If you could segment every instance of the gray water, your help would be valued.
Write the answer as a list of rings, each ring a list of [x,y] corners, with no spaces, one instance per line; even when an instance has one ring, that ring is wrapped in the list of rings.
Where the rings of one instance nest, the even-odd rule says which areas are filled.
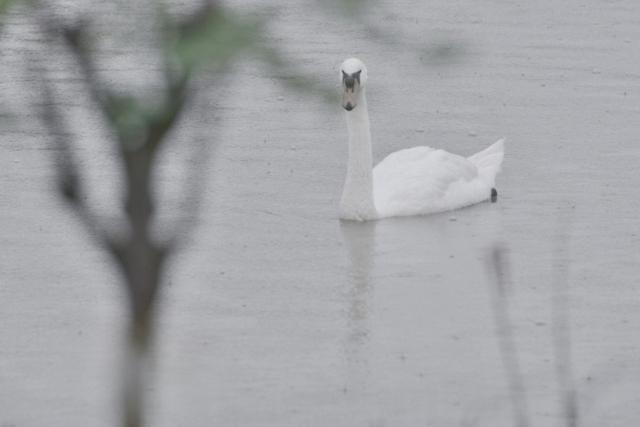
[[[364,27],[300,1],[259,11],[270,20],[268,42],[277,43],[300,68],[337,87],[337,66],[346,56],[357,55],[369,66],[368,93],[376,162],[395,150],[425,143],[468,156],[503,136],[507,138],[505,166],[498,179],[499,201],[439,215],[356,224],[340,223],[336,213],[346,165],[346,128],[339,106],[283,88],[277,75],[254,60],[241,60],[225,83],[202,92],[198,102],[164,151],[158,180],[162,219],[181,215],[180,189],[194,146],[211,144],[202,209],[190,243],[173,259],[165,281],[148,412],[153,426],[513,426],[512,396],[504,370],[494,308],[498,294],[489,260],[494,247],[503,248],[511,272],[502,306],[513,329],[531,426],[563,425],[553,340],[553,301],[567,285],[573,367],[583,426],[631,426],[640,421],[640,284],[639,164],[640,104],[640,10],[635,1],[384,1],[370,10],[368,18],[397,37],[418,44],[450,43],[461,54],[443,61],[391,43],[373,41]],[[50,145],[32,107],[39,100],[26,66],[25,50],[41,48],[43,40],[21,9],[10,14],[0,41],[2,110],[15,117],[0,128],[0,426],[111,426],[117,423],[119,365],[126,304],[118,276],[109,261],[54,193]],[[61,52],[52,52],[47,63],[72,130],[91,199],[108,218],[118,214],[121,179],[107,135],[69,61]],[[132,34],[131,25],[144,26],[150,15],[141,7],[93,4],[90,8],[102,22],[101,69],[107,81],[148,92],[153,87],[159,63],[147,53],[152,41]],[[241,12],[263,3],[238,2]]]

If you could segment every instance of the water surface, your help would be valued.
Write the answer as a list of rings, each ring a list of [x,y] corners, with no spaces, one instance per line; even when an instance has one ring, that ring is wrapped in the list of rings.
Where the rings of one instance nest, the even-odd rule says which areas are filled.
[[[562,425],[552,339],[552,302],[560,283],[567,283],[575,380],[585,425],[630,426],[640,418],[640,375],[639,222],[640,50],[640,12],[634,1],[426,2],[385,0],[369,11],[371,20],[413,43],[451,43],[463,52],[451,64],[397,45],[372,41],[365,28],[302,3],[265,9],[260,13],[271,19],[269,40],[277,42],[300,67],[330,85],[337,81],[337,65],[347,56],[358,55],[370,69],[368,95],[376,162],[397,149],[425,143],[468,156],[503,136],[507,137],[505,167],[498,179],[499,201],[441,215],[393,219],[366,224],[340,223],[336,212],[346,165],[346,128],[339,106],[282,88],[279,76],[250,60],[237,63],[233,77],[205,92],[164,153],[159,177],[163,219],[181,214],[181,177],[193,148],[208,143],[215,148],[207,169],[204,205],[190,244],[173,259],[165,282],[156,355],[156,378],[150,386],[152,426],[330,426],[509,426],[514,424],[492,308],[497,289],[486,260],[496,246],[504,249],[511,271],[506,300],[533,426]],[[117,377],[125,303],[118,277],[106,255],[97,248],[53,192],[50,144],[31,106],[38,100],[25,65],[25,49],[38,49],[44,41],[19,9],[9,16],[0,44],[3,106],[18,118],[0,127],[0,424],[10,426],[113,426],[117,418]],[[110,217],[117,214],[121,181],[106,134],[64,52],[54,52],[48,64],[59,91],[59,100],[77,137],[76,148],[93,201]],[[142,7],[92,5],[102,13],[101,71],[107,79],[144,92],[152,89],[159,62],[147,53],[152,40],[115,35],[108,23],[144,25],[150,14]],[[258,3],[240,2],[237,7],[244,11]]]

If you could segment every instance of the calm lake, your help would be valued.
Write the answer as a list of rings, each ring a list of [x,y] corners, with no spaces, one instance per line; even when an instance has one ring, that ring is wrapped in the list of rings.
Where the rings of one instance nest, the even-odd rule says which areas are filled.
[[[375,163],[396,150],[425,144],[467,156],[506,136],[506,158],[497,181],[499,201],[434,216],[390,219],[364,224],[342,223],[337,216],[347,157],[347,132],[342,109],[316,95],[287,90],[280,75],[252,58],[239,59],[226,79],[207,84],[163,151],[157,179],[161,224],[184,213],[183,191],[198,148],[210,145],[201,211],[190,241],[171,261],[161,299],[153,381],[149,386],[149,426],[179,426],[514,426],[514,395],[533,426],[563,426],[562,386],[558,382],[558,322],[569,322],[559,341],[569,346],[582,426],[628,427],[640,421],[640,143],[640,5],[635,1],[454,1],[384,0],[361,10],[363,25],[317,2],[227,1],[238,13],[254,12],[268,21],[265,43],[277,44],[296,67],[339,91],[338,65],[348,56],[359,56],[369,67],[368,93]],[[39,100],[29,63],[43,57],[72,133],[91,202],[109,220],[119,215],[122,181],[114,148],[70,58],[60,46],[43,49],[45,40],[23,8],[10,11],[0,35],[0,252],[0,427],[113,426],[119,422],[118,376],[127,304],[117,270],[55,193],[52,144],[34,109]],[[111,85],[143,95],[151,93],[160,83],[159,59],[150,53],[152,8],[120,1],[105,4],[94,0],[83,9],[96,18],[99,73]],[[490,260],[499,247],[507,268],[500,288]],[[514,391],[504,369],[516,359],[524,387]],[[68,18],[83,12],[73,1],[57,2],[53,9]],[[185,13],[194,3],[172,2],[175,10]],[[376,40],[373,29],[383,29],[388,38]],[[504,345],[515,349],[505,358]]]

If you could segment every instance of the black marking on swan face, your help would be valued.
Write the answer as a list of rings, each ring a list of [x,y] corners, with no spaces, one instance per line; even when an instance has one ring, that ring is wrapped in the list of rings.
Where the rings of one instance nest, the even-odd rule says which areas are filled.
[[[355,82],[357,81],[358,84],[360,84],[360,75],[362,70],[360,70],[350,75],[346,73],[342,70],[343,79],[346,89],[353,91],[355,88]]]
[[[496,189],[494,188],[492,188],[491,191],[491,202],[494,203],[497,201],[498,193]]]

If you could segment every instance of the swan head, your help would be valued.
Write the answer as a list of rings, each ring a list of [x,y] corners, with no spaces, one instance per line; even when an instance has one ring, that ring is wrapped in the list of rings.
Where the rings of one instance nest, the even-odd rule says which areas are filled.
[[[342,105],[345,110],[350,111],[354,109],[358,105],[358,101],[366,83],[367,77],[367,70],[363,62],[356,58],[349,58],[342,63],[340,68],[343,94]]]

